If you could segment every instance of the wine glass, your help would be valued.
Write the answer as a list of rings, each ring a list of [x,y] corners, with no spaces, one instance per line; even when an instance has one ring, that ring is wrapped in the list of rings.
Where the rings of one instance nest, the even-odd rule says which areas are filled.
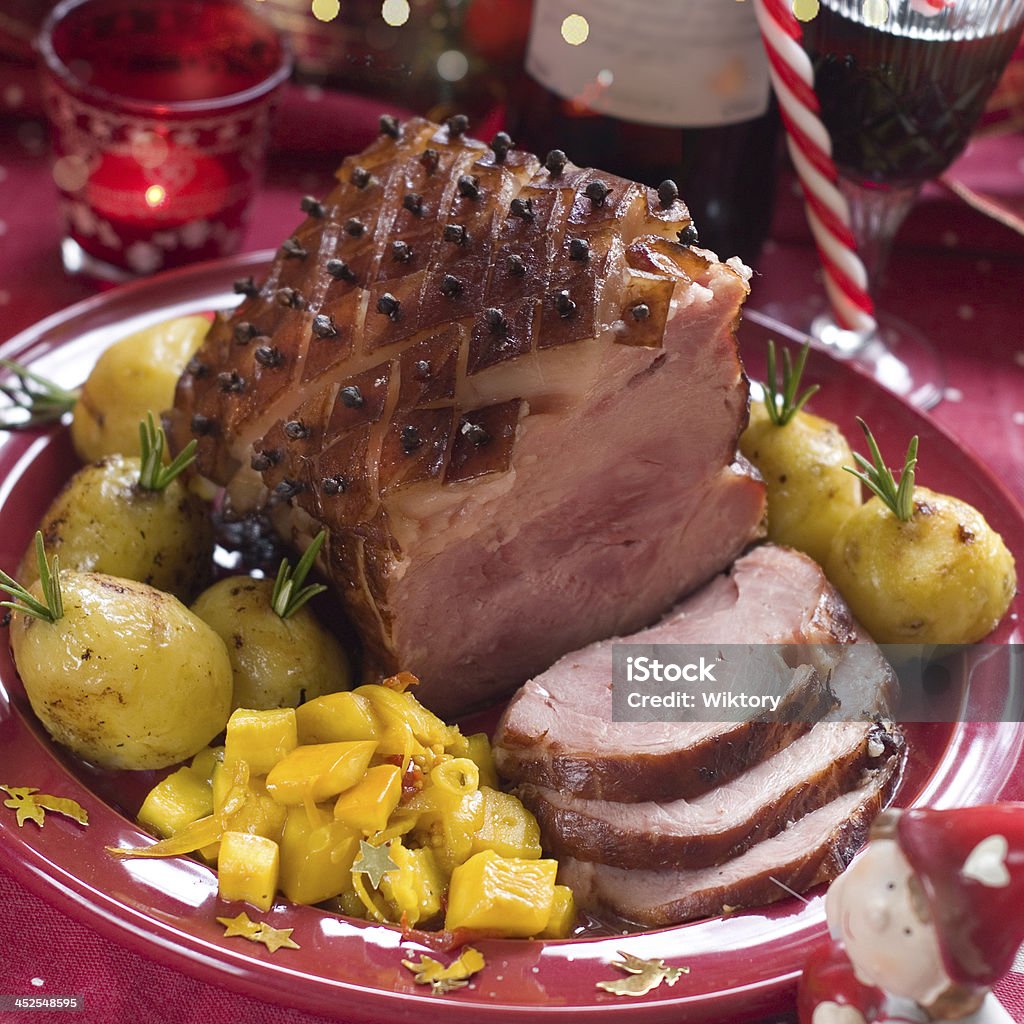
[[[925,182],[943,172],[966,146],[968,138],[1020,37],[1024,21],[1024,0],[845,0],[820,0],[819,12],[803,26],[803,43],[814,65],[815,89],[832,143],[842,191],[849,204],[852,229],[867,273],[869,294],[875,295],[896,233]],[[871,370],[879,381],[924,409],[940,401],[945,378],[940,358],[924,337],[909,324],[883,315],[875,332],[845,330],[827,313],[820,313],[811,324],[811,337],[841,358],[849,358]]]

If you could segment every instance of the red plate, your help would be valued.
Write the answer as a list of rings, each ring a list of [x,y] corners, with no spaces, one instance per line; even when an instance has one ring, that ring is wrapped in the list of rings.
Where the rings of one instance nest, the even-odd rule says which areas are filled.
[[[91,815],[87,830],[52,814],[45,829],[15,827],[12,814],[0,813],[0,847],[6,865],[27,887],[119,942],[175,967],[256,997],[350,1019],[420,1020],[440,1008],[451,1021],[500,1022],[570,1014],[578,1021],[742,1021],[791,1008],[793,985],[811,946],[825,935],[821,894],[806,905],[791,898],[771,908],[654,932],[554,942],[497,941],[480,943],[488,965],[467,989],[439,998],[416,986],[400,960],[426,950],[403,940],[395,929],[352,922],[309,908],[279,903],[267,916],[275,927],[291,927],[302,949],[275,953],[224,936],[215,916],[238,912],[218,902],[214,872],[188,859],[117,861],[104,850],[107,845],[138,845],[142,837],[131,818],[151,777],[144,773],[115,775],[93,772],[54,747],[33,718],[5,646],[0,653],[0,734],[6,785],[29,785],[80,801]],[[131,331],[173,316],[231,306],[233,279],[261,271],[271,254],[259,253],[175,272],[97,296],[44,321],[5,345],[2,352],[71,387],[83,380],[101,348]],[[838,421],[850,438],[859,437],[853,415],[864,415],[892,461],[915,432],[921,437],[923,483],[974,503],[1012,546],[1019,565],[1024,563],[1024,516],[985,468],[931,421],[847,366],[812,352],[807,377],[824,385],[814,410]],[[1024,753],[1024,727],[1018,724],[970,723],[909,728],[911,760],[897,801],[947,806],[1024,798],[1024,772],[1013,778]],[[48,502],[76,465],[65,430],[0,435],[0,567],[15,568]],[[621,951],[691,968],[677,983],[636,999],[612,996],[595,988],[597,981],[622,976],[608,964]],[[752,372],[759,370],[768,331],[750,316],[740,331]],[[1002,643],[1019,642],[1020,597],[992,639]]]

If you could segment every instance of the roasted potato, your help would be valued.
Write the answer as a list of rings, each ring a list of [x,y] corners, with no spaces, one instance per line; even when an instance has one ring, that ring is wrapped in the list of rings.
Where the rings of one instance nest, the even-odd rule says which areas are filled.
[[[63,568],[107,574],[143,582],[188,601],[210,580],[215,536],[207,505],[187,488],[180,478],[160,466],[160,454],[147,447],[147,455],[156,462],[145,467],[143,457],[112,455],[78,471],[49,506],[40,525],[48,553],[58,554]],[[19,567],[19,579],[26,585],[38,578],[38,559],[30,548]],[[147,478],[146,469],[155,471],[156,479]],[[162,449],[163,439],[160,431],[158,447]]]
[[[800,384],[810,344],[804,346],[794,364],[787,349],[783,351],[781,385],[777,377],[775,342],[769,341],[763,401],[752,403],[749,424],[739,441],[740,451],[761,472],[767,493],[767,539],[804,552],[822,564],[827,560],[833,536],[841,523],[861,505],[860,481],[843,470],[844,465],[853,463],[853,455],[845,438],[835,424],[804,411],[804,405],[819,390],[816,385],[800,391]]]
[[[195,754],[224,728],[230,711],[232,669],[222,640],[172,596],[144,584],[99,573],[61,571],[58,597],[53,596],[58,577],[48,575],[33,584],[18,603],[10,628],[13,656],[32,708],[50,735],[77,755],[101,767],[115,769],[155,769],[171,765]],[[34,600],[36,611],[26,610]]]
[[[825,568],[856,616],[878,643],[943,644],[974,643],[989,633],[1004,615],[1016,591],[1015,561],[1002,540],[975,508],[956,498],[914,485],[919,438],[910,440],[899,481],[885,463],[870,429],[860,420],[870,451],[870,459],[855,454],[859,470],[850,469],[875,495],[845,522],[834,539]]]
[[[83,461],[89,463],[111,454],[140,455],[138,425],[149,410],[158,415],[172,406],[177,380],[206,335],[210,321],[204,316],[186,316],[167,321],[139,331],[116,342],[102,353],[81,389],[73,414],[71,436],[75,450]]]
[[[976,509],[961,500],[920,487],[913,488],[913,513],[905,522],[896,516],[880,497],[873,497],[841,526],[834,539],[826,567],[828,575],[872,637],[882,643],[948,644],[976,642],[993,630],[1007,610],[1016,590],[1015,561],[1001,538]]]
[[[311,609],[306,605],[284,619],[274,609],[272,599],[274,580],[243,577],[230,577],[216,583],[201,594],[191,609],[223,639],[230,657],[234,680],[233,708],[265,709],[297,705],[320,695],[350,688],[351,670],[346,653],[337,640],[319,623]]]
[[[774,424],[763,404],[752,405],[749,426],[740,439],[740,450],[762,473],[767,491],[767,537],[770,541],[803,551],[822,564],[827,560],[833,539],[840,525],[861,506],[861,486],[858,480],[843,470],[843,466],[853,464],[852,451],[836,424],[801,410],[784,424]]]

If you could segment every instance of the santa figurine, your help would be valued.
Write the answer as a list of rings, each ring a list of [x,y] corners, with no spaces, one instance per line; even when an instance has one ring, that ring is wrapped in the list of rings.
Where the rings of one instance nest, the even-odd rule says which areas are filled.
[[[989,990],[1009,970],[1024,939],[1024,803],[1003,804],[946,810],[920,809],[884,811],[873,824],[867,847],[832,885],[826,896],[826,914],[832,942],[809,960],[801,980],[798,1000],[799,1024],[921,1024],[932,1021],[959,1021],[972,1024],[1014,1024]]]

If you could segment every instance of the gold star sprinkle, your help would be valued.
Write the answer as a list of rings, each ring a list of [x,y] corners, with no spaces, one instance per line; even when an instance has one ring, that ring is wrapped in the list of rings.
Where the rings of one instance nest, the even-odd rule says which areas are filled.
[[[218,917],[217,921],[225,927],[225,937],[242,937],[254,942],[264,944],[272,954],[280,948],[302,948],[290,938],[294,929],[277,929],[264,922],[253,922],[246,913],[242,912],[233,918]]]
[[[689,967],[669,967],[660,959],[642,959],[620,951],[621,961],[612,961],[612,965],[628,973],[629,977],[612,981],[598,982],[596,987],[616,995],[641,996],[665,983],[672,987],[683,974],[689,974]]]
[[[83,825],[88,825],[88,814],[82,806],[73,800],[41,793],[34,787],[15,787],[0,785],[0,789],[7,793],[9,798],[3,802],[5,806],[15,810],[17,825],[22,828],[26,820],[32,820],[41,828],[44,824],[46,810],[61,814]]]
[[[472,975],[482,970],[486,963],[482,954],[473,947],[468,947],[448,966],[428,956],[421,954],[419,963],[403,959],[402,964],[414,974],[414,981],[418,984],[430,984],[433,994],[443,994],[467,986]]]
[[[389,857],[390,843],[379,846],[374,846],[364,840],[360,840],[360,852],[352,867],[353,873],[366,875],[374,889],[378,889],[384,875],[400,867]]]

